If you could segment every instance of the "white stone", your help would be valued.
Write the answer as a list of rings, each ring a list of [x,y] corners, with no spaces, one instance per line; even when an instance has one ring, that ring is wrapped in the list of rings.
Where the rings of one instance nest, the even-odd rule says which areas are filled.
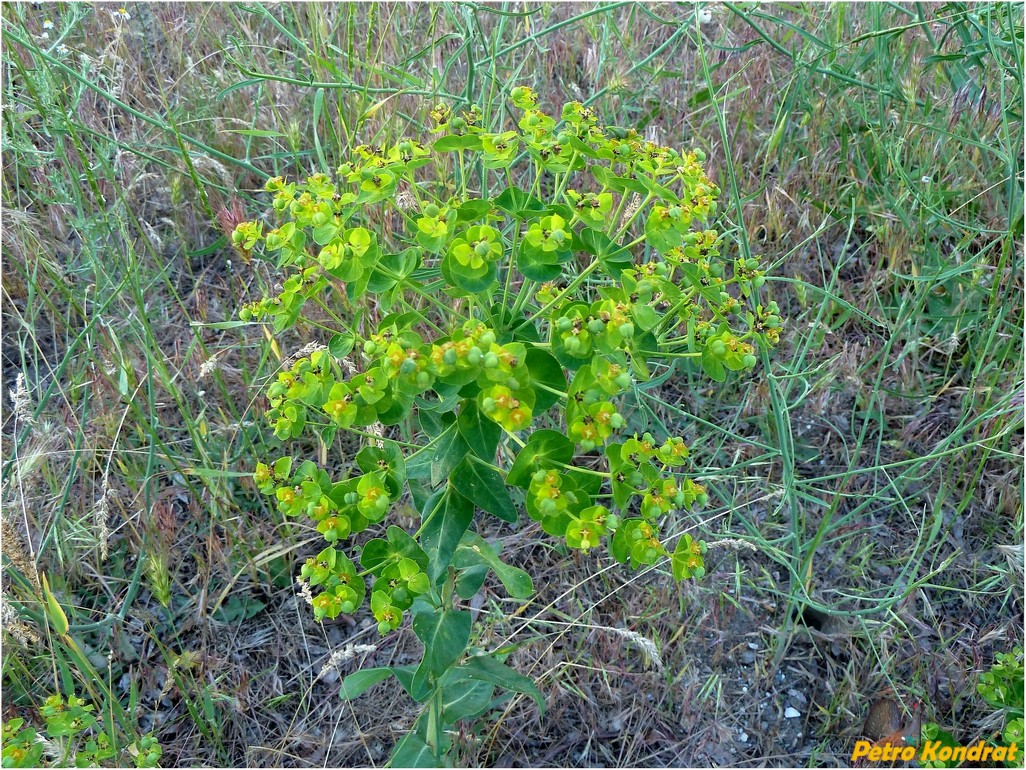
[[[799,711],[794,708],[789,706],[785,709],[784,714],[784,718],[790,719],[799,718],[801,715]]]

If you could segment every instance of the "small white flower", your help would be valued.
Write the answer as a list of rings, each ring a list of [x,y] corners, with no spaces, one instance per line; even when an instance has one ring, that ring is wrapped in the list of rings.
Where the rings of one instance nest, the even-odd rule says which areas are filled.
[[[116,20],[128,21],[132,18],[131,16],[124,7],[120,7],[115,11],[111,11],[111,16]]]
[[[709,24],[712,20],[712,12],[707,8],[704,7],[697,10],[697,18],[700,25],[704,25]]]
[[[63,57],[67,55],[69,51],[68,47],[63,43],[57,46],[56,51],[59,56]]]
[[[49,19],[45,19],[42,25],[44,30],[49,30],[54,28],[53,22]]]
[[[48,40],[49,38],[49,32],[45,31],[43,31],[38,37],[38,39],[43,40]]]

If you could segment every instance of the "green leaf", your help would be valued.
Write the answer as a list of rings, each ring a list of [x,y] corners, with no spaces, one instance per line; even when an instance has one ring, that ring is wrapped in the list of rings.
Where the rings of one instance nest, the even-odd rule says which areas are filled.
[[[410,248],[401,252],[381,254],[374,262],[374,268],[370,276],[367,287],[368,291],[375,294],[380,294],[389,290],[399,282],[409,277],[416,269],[419,263],[419,249]]]
[[[705,545],[702,541],[696,542],[690,534],[686,534],[678,540],[671,558],[671,570],[675,580],[680,581],[694,577],[699,579],[705,575],[704,552]]]
[[[506,478],[506,484],[526,488],[530,485],[531,476],[537,469],[569,464],[574,455],[574,445],[566,435],[554,430],[538,430],[533,433],[525,446],[519,453]]]
[[[631,267],[632,257],[629,251],[615,242],[602,232],[594,229],[585,227],[577,236],[583,249],[597,257],[606,273],[614,278],[618,278],[622,270]]]
[[[424,646],[424,657],[414,677],[412,689],[415,695],[429,689],[431,680],[441,677],[463,654],[469,641],[471,626],[471,615],[469,611],[446,610],[442,611],[431,609],[417,613],[413,620],[413,631]]]
[[[470,447],[459,433],[457,423],[453,422],[442,434],[437,441],[431,461],[430,472],[431,485],[437,485],[447,478],[455,466],[464,459]]]
[[[630,545],[628,537],[633,531],[641,520],[639,519],[626,519],[621,521],[613,536],[609,541],[609,549],[611,554],[616,561],[620,563],[626,563],[630,555]]]
[[[473,520],[474,507],[472,503],[461,495],[449,484],[430,497],[424,508],[424,516],[420,541],[430,558],[429,563],[425,570],[432,581],[437,581],[439,577],[445,573],[460,542]]]
[[[477,564],[473,566],[461,568],[456,581],[456,592],[462,599],[467,600],[471,599],[481,588],[487,576],[489,568],[486,564]],[[458,559],[460,552],[458,548],[457,553],[454,557],[454,561]]]
[[[458,430],[473,452],[482,459],[489,461],[493,461],[496,455],[497,447],[502,435],[502,430],[500,426],[489,418],[481,414],[478,408],[476,400],[467,400],[464,404],[457,419]],[[531,367],[531,349],[526,356],[527,366]]]
[[[415,731],[410,731],[403,737],[395,747],[390,758],[389,765],[395,768],[433,768],[439,766],[431,749],[419,734]]]
[[[313,228],[312,232],[314,241],[321,246],[325,246],[339,235],[341,228],[332,222],[328,222]]]
[[[432,146],[435,151],[440,152],[450,152],[460,150],[479,150],[483,147],[480,136],[470,134],[461,136],[451,135],[444,136],[435,141]]]
[[[397,562],[403,558],[409,558],[415,561],[421,569],[426,571],[429,562],[427,554],[407,532],[399,527],[393,525],[388,527],[387,534],[387,540],[375,539],[368,541],[364,547],[360,557],[360,562],[363,567],[370,570],[375,570],[378,566],[391,561]]]
[[[493,201],[495,206],[512,215],[517,219],[521,219],[544,212],[546,207],[543,201],[514,186],[509,186]]]
[[[598,153],[591,147],[587,144],[571,134],[567,138],[567,144],[581,155],[584,157],[594,159],[599,158]]]
[[[540,249],[534,250],[521,244],[517,258],[517,270],[528,279],[540,282],[552,281],[561,276],[563,271],[555,252],[544,252]]]
[[[414,676],[416,672],[417,666],[413,664],[392,667],[392,672],[403,688],[413,698],[412,684]]]
[[[509,594],[515,598],[522,599],[530,598],[534,593],[533,581],[528,573],[521,569],[507,564],[500,559],[494,548],[477,533],[467,531],[454,557],[453,564],[459,569],[466,569],[479,564],[485,564],[494,572]]]
[[[442,706],[442,724],[451,725],[462,719],[468,719],[478,716],[490,705],[495,686],[488,682],[472,679],[458,667],[446,673],[442,680],[443,701]]]
[[[425,446],[406,459],[406,467],[407,477],[413,479],[430,478],[432,486],[436,486],[446,479],[451,471],[463,458],[469,450],[469,446],[460,434],[455,419],[435,438]]]
[[[549,353],[541,349],[532,347],[528,349],[525,359],[529,374],[531,386],[535,393],[536,400],[534,410],[537,415],[546,410],[559,400],[559,396],[551,390],[566,392],[567,383],[563,368],[557,360]]]
[[[353,700],[373,686],[393,675],[393,670],[389,667],[379,667],[360,670],[346,677],[341,685],[340,694],[343,700]]]
[[[633,306],[631,310],[631,314],[639,328],[644,331],[648,331],[654,328],[659,322],[661,318],[656,310],[650,305],[644,305],[639,303]]]
[[[68,634],[70,626],[67,616],[63,609],[50,589],[47,578],[45,573],[41,575],[42,585],[45,601],[45,614],[53,627],[60,635],[64,636]]]
[[[500,662],[490,655],[479,655],[471,658],[459,668],[471,679],[489,682],[505,689],[530,696],[536,703],[542,716],[544,716],[545,702],[533,681]]]
[[[329,340],[328,346],[329,352],[333,357],[340,359],[345,358],[353,349],[355,345],[355,339],[352,335],[337,333]]]
[[[447,254],[443,259],[440,266],[443,277],[450,286],[456,287],[472,294],[484,292],[493,286],[496,280],[496,267],[494,263],[487,264],[480,273],[474,273]]]
[[[505,481],[495,470],[475,461],[468,455],[453,471],[450,476],[450,481],[460,494],[472,501],[478,507],[507,522],[514,523],[518,518],[518,512],[507,489]]]
[[[492,204],[490,200],[480,199],[470,199],[459,206],[457,221],[462,222],[478,221],[487,215],[492,209]]]
[[[651,193],[660,200],[666,202],[679,202],[679,196],[668,188],[659,184],[644,174],[636,174],[636,180],[642,184],[647,191]]]
[[[708,376],[713,380],[717,382],[724,382],[726,379],[726,372],[723,364],[708,348],[703,351],[701,359],[703,369]]]
[[[637,193],[641,195],[645,195],[646,189],[642,183],[630,177],[626,177],[618,176],[609,169],[601,165],[596,164],[589,167],[596,181],[612,190],[620,192],[628,191]]]
[[[640,382],[648,382],[651,378],[651,374],[648,363],[649,354],[642,353],[638,345],[639,338],[636,338],[630,348],[629,352],[634,373]]]

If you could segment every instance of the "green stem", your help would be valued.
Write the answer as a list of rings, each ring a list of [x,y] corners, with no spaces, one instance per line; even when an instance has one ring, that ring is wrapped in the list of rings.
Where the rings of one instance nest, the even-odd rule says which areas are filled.
[[[516,226],[513,231],[509,254],[510,254],[504,286],[502,306],[508,306],[508,299],[514,271],[513,260],[517,252],[517,248],[519,236],[519,226]]]
[[[573,471],[599,476],[603,478],[611,478],[611,472],[605,472],[573,465],[555,462],[554,465]]]
[[[428,708],[427,742],[436,761],[436,766],[443,767],[441,749],[443,737],[442,708],[442,688],[437,684],[431,697]]]
[[[517,314],[521,311],[529,296],[533,287],[538,283],[529,279],[525,279],[521,287],[511,312],[511,320],[516,318]]]
[[[578,151],[574,150],[573,154],[572,154],[568,169],[559,181],[552,198],[553,201],[557,201],[565,189],[573,170],[573,166],[578,156]]]

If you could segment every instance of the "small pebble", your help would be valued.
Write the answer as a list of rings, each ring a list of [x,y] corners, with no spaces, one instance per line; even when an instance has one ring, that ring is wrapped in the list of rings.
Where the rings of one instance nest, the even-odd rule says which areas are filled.
[[[754,663],[756,657],[754,653],[750,651],[746,650],[742,651],[741,658],[742,662],[749,665]]]
[[[787,707],[784,712],[784,718],[791,719],[797,718],[801,716],[799,711],[792,707]]]
[[[757,650],[759,649],[759,645],[758,644],[753,642],[749,642],[748,645],[749,649],[753,650]]]
[[[749,740],[749,735],[745,732],[746,733],[742,733],[739,737],[739,741],[743,743],[747,743]]]

